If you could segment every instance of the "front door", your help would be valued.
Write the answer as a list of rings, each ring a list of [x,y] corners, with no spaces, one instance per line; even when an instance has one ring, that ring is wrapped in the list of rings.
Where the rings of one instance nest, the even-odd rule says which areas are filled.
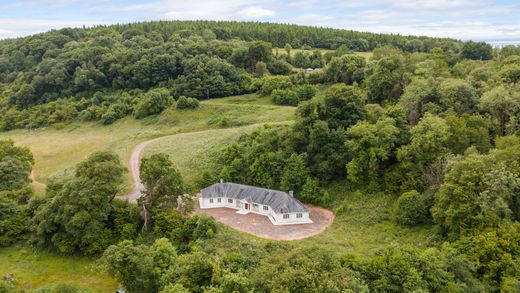
[[[250,209],[250,204],[249,203],[245,203],[244,206],[245,209],[248,210]]]

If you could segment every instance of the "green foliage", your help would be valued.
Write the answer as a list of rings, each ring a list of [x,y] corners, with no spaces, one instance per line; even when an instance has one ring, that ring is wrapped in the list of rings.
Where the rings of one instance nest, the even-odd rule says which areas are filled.
[[[135,117],[139,119],[151,115],[160,113],[172,104],[172,98],[169,93],[169,90],[165,88],[159,88],[150,91],[140,98],[135,108],[134,113]]]
[[[280,292],[369,292],[368,289],[356,275],[356,274],[347,268],[343,267],[338,257],[334,252],[316,247],[294,249],[286,252],[277,251],[263,261],[253,274],[253,279],[256,285],[261,291]]]
[[[403,58],[399,55],[391,55],[393,56],[384,57],[373,63],[369,71],[371,74],[366,78],[368,101],[383,104],[386,102],[392,102],[398,100],[402,93],[407,82]]]
[[[361,91],[358,87],[348,86],[341,84],[335,84],[329,88],[325,94],[324,101],[324,107],[318,108],[318,114],[321,120],[326,121],[330,129],[335,129],[341,127],[345,129],[355,124],[360,120],[365,119],[366,111],[364,105],[365,100]]]
[[[346,165],[347,169],[348,179],[355,184],[368,184],[372,186],[377,186],[377,182],[380,177],[382,171],[384,170],[382,166],[389,158],[393,152],[397,142],[399,130],[395,125],[395,121],[391,118],[383,118],[374,124],[364,121],[359,122],[347,130],[347,135],[348,139],[345,144],[353,159]]]
[[[180,110],[187,109],[195,109],[199,107],[199,101],[195,98],[193,98],[182,96],[177,99],[176,108]]]
[[[430,218],[429,210],[429,206],[424,197],[418,191],[412,190],[404,193],[398,198],[396,207],[395,212],[395,216],[396,222],[402,225],[409,226],[413,226],[419,224],[427,223]]]
[[[488,60],[492,59],[492,46],[484,42],[476,42],[470,41],[465,43],[464,44],[462,48],[461,55],[462,58],[477,60]]]
[[[263,79],[263,82],[261,88],[259,92],[263,95],[271,95],[272,92],[277,89],[280,90],[289,89],[293,87],[293,85],[290,78],[286,76],[268,76]]]
[[[35,232],[33,236],[33,241],[40,246],[55,249],[61,253],[68,254],[78,253],[88,255],[99,253],[116,240],[118,235],[125,228],[114,228],[127,223],[117,223],[116,219],[123,220],[113,214],[114,208],[112,201],[120,189],[124,169],[121,165],[118,157],[111,152],[97,152],[92,154],[84,161],[78,164],[73,178],[49,185],[47,198],[37,209],[33,219],[35,223]],[[138,223],[132,222],[129,224],[138,225]]]
[[[506,125],[512,116],[520,112],[520,96],[516,93],[512,93],[503,86],[499,86],[488,91],[483,94],[480,100],[480,104],[479,105],[481,110],[488,112],[492,115],[498,125],[500,134],[504,135],[506,132]]]
[[[436,197],[435,204],[432,210],[435,222],[439,224],[443,232],[452,238],[456,238],[461,235],[466,235],[474,231],[489,227],[496,227],[505,220],[518,220],[520,213],[517,202],[516,196],[520,187],[520,164],[520,148],[517,144],[508,148],[498,150],[486,155],[472,154],[460,160],[451,162],[445,176],[444,181]]]
[[[366,65],[366,61],[363,57],[351,54],[350,54],[339,57],[333,57],[324,69],[325,79],[326,81],[334,83],[342,82],[348,84],[352,84],[355,82],[359,83],[363,80],[364,76],[364,69]]]

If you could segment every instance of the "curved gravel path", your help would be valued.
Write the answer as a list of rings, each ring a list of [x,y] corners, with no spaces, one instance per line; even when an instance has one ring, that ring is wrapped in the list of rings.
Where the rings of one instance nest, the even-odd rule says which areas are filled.
[[[140,197],[144,187],[140,179],[140,173],[139,169],[140,163],[140,159],[145,148],[147,146],[152,143],[169,136],[165,136],[163,137],[157,138],[149,140],[142,142],[135,146],[131,153],[130,162],[128,169],[129,173],[131,174],[131,178],[133,183],[133,188],[131,193],[126,195],[120,196],[118,198],[125,200],[134,202]]]

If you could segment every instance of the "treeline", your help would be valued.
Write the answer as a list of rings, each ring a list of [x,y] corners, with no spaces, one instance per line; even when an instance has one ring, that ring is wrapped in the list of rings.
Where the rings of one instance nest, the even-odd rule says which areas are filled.
[[[0,246],[7,246],[20,241],[27,241],[38,248],[66,255],[101,255],[95,269],[109,272],[129,292],[372,292],[376,291],[393,292],[414,291],[437,292],[486,292],[502,290],[508,293],[518,286],[516,261],[520,243],[518,223],[501,222],[497,229],[487,231],[482,235],[464,237],[440,247],[421,250],[413,247],[392,245],[379,250],[372,256],[348,254],[317,246],[302,246],[287,242],[252,241],[224,231],[213,219],[205,216],[190,216],[193,204],[180,175],[166,154],[156,154],[142,160],[140,167],[145,193],[136,206],[115,198],[123,180],[124,168],[115,154],[108,152],[93,153],[77,166],[72,175],[49,182],[45,197],[38,197],[32,194],[28,177],[34,161],[28,149],[14,146],[9,140],[0,143],[0,222]],[[90,292],[90,290],[59,282],[47,285],[34,292]],[[15,282],[0,280],[1,292],[16,292]],[[505,157],[511,162],[513,153],[497,153],[496,158]]]
[[[63,29],[17,39],[0,41],[0,129],[5,130],[16,128],[34,128],[57,123],[66,123],[74,120],[99,121],[108,124],[133,113],[137,118],[159,113],[161,109],[142,110],[142,105],[147,103],[148,91],[158,88],[167,88],[170,101],[182,96],[204,99],[254,92],[258,90],[264,80],[259,78],[266,74],[291,76],[292,80],[301,78],[293,68],[322,68],[334,57],[343,55],[353,51],[364,51],[389,44],[407,51],[429,51],[433,48],[440,48],[455,59],[459,58],[461,43],[450,40],[422,38],[420,48],[407,50],[399,42],[416,41],[405,37],[359,33],[337,30],[276,24],[220,22],[154,22],[81,29]],[[308,50],[291,53],[292,48],[310,48],[321,47],[318,39],[334,39],[336,34],[341,37],[328,46],[337,50],[324,53],[318,50]],[[482,58],[479,50],[482,46],[477,45],[468,58]],[[293,40],[304,40],[317,38],[308,44],[299,44]],[[276,31],[285,36],[277,40],[270,39]],[[364,48],[350,44],[352,40],[368,45]],[[273,54],[272,44],[285,48]],[[368,38],[362,42],[354,38],[364,36]]]

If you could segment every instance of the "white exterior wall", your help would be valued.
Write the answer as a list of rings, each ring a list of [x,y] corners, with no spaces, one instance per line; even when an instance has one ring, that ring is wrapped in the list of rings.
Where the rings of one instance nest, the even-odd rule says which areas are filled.
[[[283,215],[285,214],[278,214],[273,211],[270,207],[262,204],[258,204],[258,209],[253,205],[256,203],[250,203],[250,207],[249,212],[264,215],[268,217],[274,225],[297,224],[312,223],[308,212],[296,213],[289,213],[289,218],[284,220]],[[216,208],[230,208],[238,210],[245,210],[244,205],[244,201],[233,199],[233,203],[229,203],[227,198],[222,197],[220,203],[218,202],[218,198],[205,198],[199,197],[199,205],[201,209]],[[297,214],[302,214],[302,218],[297,218]],[[211,199],[213,200],[213,203],[209,203]],[[237,201],[239,201],[239,206],[237,206]],[[268,208],[264,211],[264,206]]]

